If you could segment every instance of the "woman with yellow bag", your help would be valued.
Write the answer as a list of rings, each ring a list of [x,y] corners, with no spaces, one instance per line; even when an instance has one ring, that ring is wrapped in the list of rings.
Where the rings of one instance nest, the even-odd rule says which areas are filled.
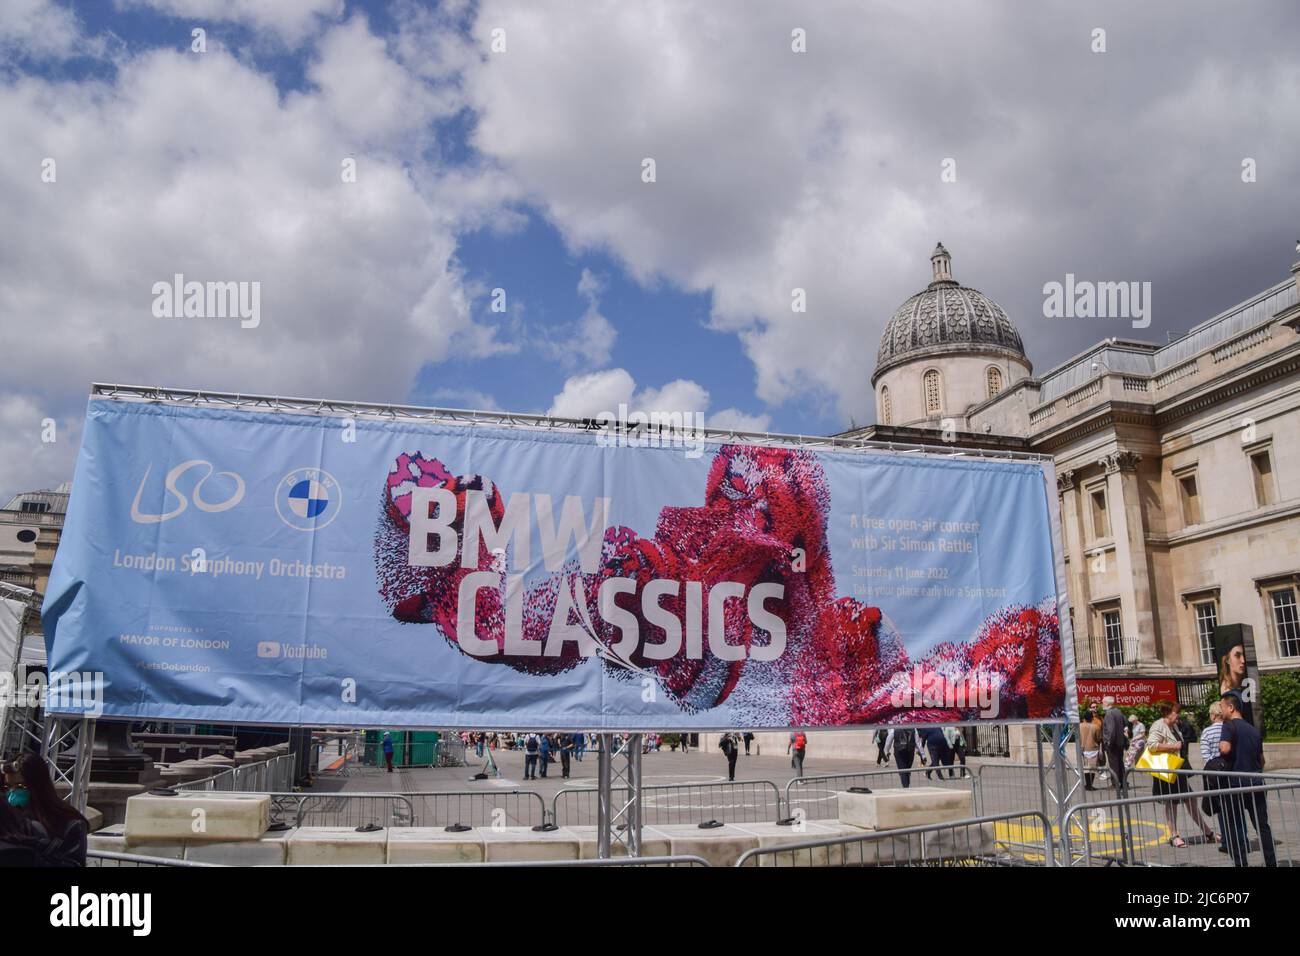
[[[1185,745],[1177,727],[1180,708],[1178,704],[1162,702],[1158,706],[1161,718],[1154,721],[1148,735],[1146,749],[1136,766],[1151,771],[1153,783],[1152,791],[1154,796],[1169,796],[1183,793],[1190,795],[1184,800],[1170,800],[1165,803],[1166,821],[1171,834],[1170,845],[1177,848],[1186,847],[1186,841],[1178,834],[1177,813],[1179,805],[1186,805],[1195,824],[1200,828],[1207,843],[1216,842],[1216,834],[1203,818],[1193,798],[1188,775],[1170,772],[1184,767],[1185,761],[1180,753]]]

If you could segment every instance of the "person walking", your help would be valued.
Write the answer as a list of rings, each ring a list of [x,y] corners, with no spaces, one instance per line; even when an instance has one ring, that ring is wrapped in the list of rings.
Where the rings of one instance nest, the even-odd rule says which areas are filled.
[[[728,766],[728,781],[735,781],[735,769],[739,750],[738,741],[733,733],[723,733],[719,746],[727,760]]]
[[[746,756],[751,755],[751,745],[754,739],[754,734],[748,730],[743,733],[744,751]]]
[[[898,769],[902,788],[910,788],[911,770],[916,753],[916,732],[909,728],[897,728],[892,731],[892,744],[895,764]]]
[[[390,732],[384,732],[382,740],[382,751],[384,755],[387,773],[393,773],[393,761],[394,747]]]
[[[570,778],[571,763],[571,759],[574,749],[573,734],[560,734],[560,757],[562,778]]]
[[[540,751],[539,756],[540,776],[545,779],[548,775],[548,766],[551,759],[553,746],[550,734],[542,734],[539,744]]]
[[[1099,731],[1094,721],[1094,714],[1090,710],[1083,713],[1079,726],[1079,738],[1083,759],[1085,790],[1092,791],[1096,789],[1094,783],[1101,746]]]
[[[875,732],[874,739],[877,749],[876,766],[887,765],[889,760],[889,756],[886,750],[887,744],[889,740],[889,733],[884,728],[880,728]]]
[[[537,779],[537,767],[541,744],[537,734],[530,733],[523,740],[524,760],[524,780]]]
[[[949,752],[947,763],[949,767],[949,778],[957,776],[954,764],[954,758],[959,759],[962,767],[966,767],[966,754],[965,739],[960,727],[953,725],[944,728],[944,736]]]
[[[573,737],[575,748],[574,755],[580,763],[582,760],[587,748],[587,741],[585,733],[574,733]]]
[[[1152,754],[1180,754],[1185,751],[1185,744],[1176,726],[1179,714],[1179,705],[1163,701],[1158,708],[1161,718],[1154,721],[1145,748]],[[1163,801],[1165,818],[1171,836],[1168,843],[1175,848],[1184,848],[1187,844],[1179,832],[1177,817],[1179,805],[1185,803],[1195,824],[1200,828],[1206,842],[1215,842],[1215,836],[1211,827],[1204,821],[1194,799]],[[1189,777],[1185,774],[1176,774],[1174,782],[1169,783],[1153,772],[1152,777],[1152,794],[1156,797],[1171,797],[1190,793]]]
[[[1245,794],[1231,792],[1241,788],[1261,785],[1264,763],[1262,738],[1258,730],[1244,718],[1241,698],[1236,691],[1227,691],[1221,697],[1223,720],[1219,748],[1233,773],[1250,774],[1255,776],[1235,776],[1228,778],[1229,792],[1220,796],[1221,813],[1225,830],[1224,840],[1234,864],[1239,867],[1248,866],[1249,843],[1243,813],[1248,814],[1259,837],[1260,846],[1266,867],[1277,867],[1276,853],[1268,817],[1265,791]]]
[[[798,779],[803,777],[803,766],[806,753],[807,741],[806,734],[802,731],[797,731],[790,734],[787,750],[792,756],[792,766],[795,770],[795,775]]]
[[[1102,749],[1116,789],[1121,796],[1125,795],[1126,770],[1124,757],[1127,744],[1125,730],[1127,723],[1122,710],[1117,707],[1113,696],[1104,696],[1103,701],[1104,714],[1102,725]]]
[[[952,764],[952,759],[942,728],[925,728],[920,731],[921,738],[929,755],[929,766],[926,771],[927,780],[932,779],[931,774],[936,772],[941,780],[943,775],[941,766]]]

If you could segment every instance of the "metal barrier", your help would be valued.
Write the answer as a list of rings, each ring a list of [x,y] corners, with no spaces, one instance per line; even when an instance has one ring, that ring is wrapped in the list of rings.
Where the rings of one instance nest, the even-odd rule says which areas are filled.
[[[175,784],[174,789],[185,791],[211,792],[215,791],[230,792],[235,791],[235,768],[228,767],[219,771],[211,777]]]
[[[87,851],[86,867],[108,868],[127,867],[133,868],[150,867],[186,867],[190,868],[211,867],[220,867],[225,865],[212,863],[165,858],[92,849]]]
[[[173,789],[185,791],[213,792],[282,792],[290,790],[293,783],[294,755],[286,754],[267,760],[222,769],[211,777],[176,784]]]
[[[516,790],[464,790],[436,792],[415,792],[402,794],[411,800],[414,808],[412,826],[446,826],[457,824],[474,827],[509,826],[540,826],[549,822],[544,797],[536,792]]]
[[[854,773],[842,773],[808,776],[787,781],[784,791],[784,806],[786,816],[798,816],[802,810],[803,819],[829,819],[838,817],[837,792],[853,786],[865,786],[872,790],[901,789],[903,775],[907,776],[910,786],[938,786],[947,789],[970,789],[973,795],[973,812],[980,813],[978,797],[975,793],[977,779],[966,766],[958,765],[951,767],[943,767],[942,771],[956,771],[955,775],[949,776],[927,767],[914,767],[909,770],[871,770]],[[929,771],[936,773],[937,779],[918,778],[918,774],[923,775]]]
[[[438,741],[435,765],[439,767],[461,767],[466,766],[466,760],[467,744],[457,735],[445,735]]]
[[[1033,811],[974,818],[942,824],[865,833],[861,835],[807,841],[745,851],[737,861],[735,866],[881,866],[885,867],[928,866],[1003,866],[1054,865],[1054,848],[1051,827],[1043,813]],[[1022,833],[1027,825],[1029,831],[1037,833],[1037,841],[1025,843]]]
[[[783,801],[777,785],[769,780],[643,786],[641,803],[641,823],[647,826],[698,823],[716,820],[723,823],[774,822],[782,817]],[[597,788],[562,789],[552,798],[551,821],[559,826],[595,825],[598,815],[597,803],[599,792]]]
[[[411,826],[414,816],[414,804],[408,795],[389,793],[272,793],[267,794],[271,799],[271,823],[293,826],[352,827],[374,824],[387,828]]]
[[[370,864],[362,866],[394,868],[486,868],[615,867],[637,868],[642,867],[711,867],[710,863],[701,857],[692,855],[670,855],[672,856],[622,857],[607,859],[557,860],[551,861],[504,861],[476,863],[434,864],[409,863],[403,864]]]
[[[1300,858],[1293,849],[1300,840],[1300,780],[1283,776],[1284,782],[1267,782],[1267,775],[1203,771],[1174,771],[1176,776],[1220,782],[1223,789],[1191,789],[1186,793],[1134,795],[1137,787],[1128,787],[1129,797],[1077,805],[1066,813],[1062,840],[1064,859],[1069,865],[1184,866],[1233,866],[1234,817],[1245,837],[1236,847],[1247,866],[1253,861],[1264,862],[1267,855],[1261,829],[1254,826],[1261,804],[1267,819],[1270,840],[1278,865],[1300,866]],[[1171,845],[1175,832],[1184,837],[1185,847]],[[1206,799],[1218,810],[1208,815],[1203,812]],[[1213,836],[1207,837],[1198,823],[1198,817]],[[1242,779],[1250,781],[1251,786],[1231,786]],[[1186,834],[1180,824],[1185,820],[1191,823]]]

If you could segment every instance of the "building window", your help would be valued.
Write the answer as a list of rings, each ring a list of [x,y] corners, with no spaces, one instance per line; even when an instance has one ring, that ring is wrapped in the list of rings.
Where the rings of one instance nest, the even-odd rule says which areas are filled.
[[[26,513],[45,513],[50,510],[50,506],[48,502],[34,501],[23,501],[20,507],[20,511]]]
[[[1202,519],[1201,509],[1195,469],[1177,476],[1184,525],[1195,525],[1201,523]]]
[[[1125,663],[1120,613],[1118,610],[1102,612],[1103,634],[1106,652],[1107,667],[1111,668],[1120,667]]]
[[[1110,528],[1107,509],[1106,493],[1103,487],[1090,492],[1090,497],[1094,538],[1103,539],[1110,537]]]
[[[1212,666],[1215,662],[1213,633],[1217,623],[1217,607],[1215,601],[1205,601],[1193,605],[1201,665]]]
[[[1000,393],[1002,389],[1002,372],[996,367],[989,367],[986,373],[987,389],[988,397],[991,398]]]
[[[882,386],[881,393],[881,423],[887,425],[892,425],[892,407],[890,393],[887,386]]]
[[[1269,447],[1249,454],[1257,507],[1264,507],[1274,504],[1276,500],[1276,496],[1271,459],[1271,452]]]
[[[925,406],[927,415],[938,414],[942,413],[943,407],[940,373],[934,369],[924,372],[923,382]]]
[[[1296,593],[1294,588],[1284,588],[1271,593],[1274,626],[1278,647],[1279,656],[1287,658],[1300,656],[1300,616],[1297,611]]]

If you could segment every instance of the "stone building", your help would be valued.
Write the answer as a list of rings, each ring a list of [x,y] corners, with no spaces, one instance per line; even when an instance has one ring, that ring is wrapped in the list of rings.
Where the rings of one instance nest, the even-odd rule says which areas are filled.
[[[1076,655],[1080,676],[1156,676],[1176,679],[1181,696],[1190,701],[1215,673],[1210,635],[1216,623],[1244,623],[1253,626],[1261,671],[1300,668],[1300,278],[1300,262],[1288,278],[1196,326],[1167,345],[1110,337],[1036,377],[1007,312],[986,296],[954,281],[950,254],[940,243],[932,256],[932,282],[898,309],[882,334],[874,383],[877,425],[849,433],[861,437],[1014,449],[1050,454],[1056,463]]]

